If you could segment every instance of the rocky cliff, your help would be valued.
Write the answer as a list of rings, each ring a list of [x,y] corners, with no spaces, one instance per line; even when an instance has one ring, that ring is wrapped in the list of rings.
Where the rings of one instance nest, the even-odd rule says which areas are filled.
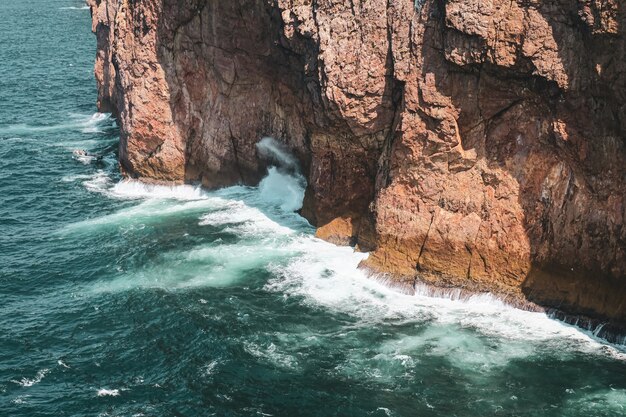
[[[319,236],[337,243],[353,244],[372,253],[364,266],[410,288],[419,280],[439,286],[496,292],[518,302],[525,300],[608,321],[624,329],[626,319],[626,0],[89,0],[98,42],[96,69],[100,109],[114,111],[121,124],[120,161],[126,175],[148,181],[201,181],[207,188],[259,181],[265,169],[254,144],[263,136],[272,136],[287,145],[300,161],[309,183],[302,212],[318,229]]]

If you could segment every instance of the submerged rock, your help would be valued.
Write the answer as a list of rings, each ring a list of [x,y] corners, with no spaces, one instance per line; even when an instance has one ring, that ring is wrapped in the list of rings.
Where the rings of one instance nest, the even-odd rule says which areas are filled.
[[[266,169],[256,143],[265,136],[276,138],[295,154],[308,181],[302,214],[318,227],[320,237],[373,252],[364,266],[412,286],[416,278],[432,284],[493,292],[612,322],[619,327],[626,325],[626,43],[626,2],[620,0],[494,1],[464,0],[390,1],[304,0],[162,0],[124,1],[89,0],[99,47],[96,64],[100,109],[117,113],[122,131],[120,161],[128,177],[169,182],[201,181],[206,187],[258,183]]]

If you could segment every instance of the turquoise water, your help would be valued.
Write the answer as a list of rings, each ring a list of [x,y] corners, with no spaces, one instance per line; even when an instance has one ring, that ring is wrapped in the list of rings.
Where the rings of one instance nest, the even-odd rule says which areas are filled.
[[[0,416],[555,416],[626,416],[626,355],[621,347],[606,345],[584,333],[539,314],[514,310],[485,295],[463,302],[397,294],[363,276],[356,268],[363,255],[313,239],[311,227],[289,210],[297,207],[303,189],[299,180],[272,169],[259,188],[236,187],[209,193],[193,187],[151,187],[121,181],[116,164],[117,130],[112,119],[95,111],[96,91],[91,69],[96,49],[88,12],[79,1],[1,0],[0,5],[0,373]],[[74,156],[76,149],[87,149],[92,157]]]

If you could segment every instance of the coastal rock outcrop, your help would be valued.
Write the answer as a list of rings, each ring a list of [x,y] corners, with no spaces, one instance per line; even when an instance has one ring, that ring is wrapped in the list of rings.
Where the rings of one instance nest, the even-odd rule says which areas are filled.
[[[308,183],[302,214],[318,227],[318,236],[339,244],[352,244],[371,253],[364,266],[410,288],[419,280],[438,286],[497,292],[517,303],[526,301],[611,322],[618,328],[626,328],[626,2],[622,0],[418,0],[89,0],[98,44],[96,67],[100,109],[114,111],[121,124],[120,161],[126,175],[146,181],[199,182],[208,187],[258,182],[266,170],[254,144],[262,137],[272,136],[290,148],[299,160]]]

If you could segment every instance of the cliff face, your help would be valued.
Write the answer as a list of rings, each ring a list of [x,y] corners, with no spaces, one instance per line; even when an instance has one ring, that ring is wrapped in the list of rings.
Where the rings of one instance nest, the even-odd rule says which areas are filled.
[[[263,136],[273,136],[288,146],[300,160],[309,183],[302,213],[318,227],[318,236],[339,243],[353,243],[372,253],[364,266],[412,286],[416,278],[436,285],[495,291],[516,300],[526,299],[572,313],[590,315],[624,327],[626,317],[626,0],[422,0],[229,0],[89,0],[98,41],[96,68],[100,108],[116,112],[121,123],[121,164],[128,176],[155,181],[200,181],[208,187],[257,182],[265,171],[254,144]]]

